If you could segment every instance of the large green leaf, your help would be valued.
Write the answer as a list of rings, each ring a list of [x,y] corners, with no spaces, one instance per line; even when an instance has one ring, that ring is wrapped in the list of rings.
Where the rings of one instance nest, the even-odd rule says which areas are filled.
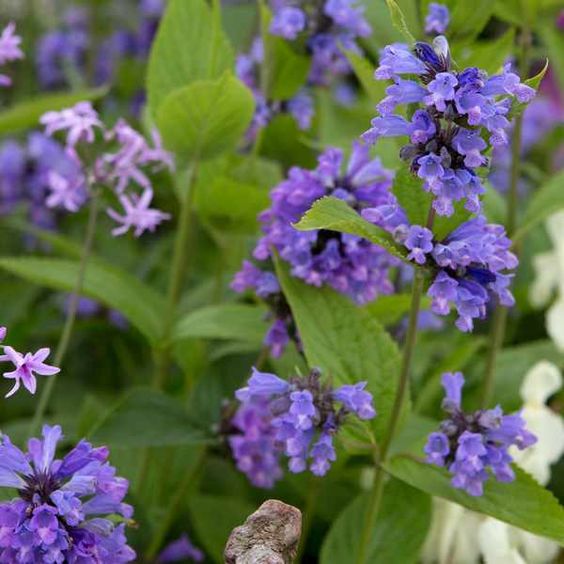
[[[323,197],[315,202],[312,206],[295,226],[296,229],[304,231],[319,229],[323,229],[352,234],[365,238],[375,244],[383,247],[395,256],[405,260],[406,254],[405,250],[393,240],[391,235],[375,225],[367,221],[342,200],[332,197]]]
[[[252,94],[238,79],[226,72],[220,79],[196,81],[189,85],[174,91],[164,100],[157,113],[157,124],[162,135],[165,146],[182,158],[199,160],[208,159],[235,148],[250,122],[254,111],[254,102]]]
[[[159,108],[170,93],[197,80],[218,78],[224,71],[233,69],[234,58],[230,44],[222,30],[219,14],[212,11],[205,0],[169,0],[150,54],[147,78],[148,101],[151,112],[155,117]],[[214,3],[215,10],[219,3]]]
[[[289,303],[302,340],[305,354],[310,367],[320,367],[326,376],[341,384],[350,383],[367,380],[369,391],[373,394],[378,415],[374,421],[374,428],[378,438],[383,438],[394,400],[399,374],[400,357],[397,345],[377,321],[366,311],[358,308],[347,298],[328,288],[314,288],[289,275],[287,268],[281,261],[277,261],[277,272],[285,295]]]
[[[449,2],[452,4],[451,17],[451,22],[449,25],[448,34],[449,38],[456,39],[470,40],[478,36],[493,14],[494,6],[494,1],[490,0],[474,0],[471,2],[461,2],[456,0]]]
[[[188,314],[178,321],[174,330],[173,337],[176,341],[189,338],[228,339],[235,340],[239,342],[248,342],[260,346],[268,328],[265,318],[266,311],[264,307],[240,304],[222,304],[204,307]]]
[[[52,94],[45,94],[40,96],[36,96],[32,99],[19,102],[0,113],[0,135],[4,135],[13,133],[38,126],[40,117],[45,113],[49,111],[58,111],[73,105],[78,102],[87,100],[92,101],[102,98],[107,92],[107,87],[102,87],[94,89]]]
[[[151,342],[156,342],[161,337],[161,325],[164,302],[162,297],[136,277],[123,270],[97,259],[91,261],[87,268],[84,282],[83,295],[97,300],[109,307],[119,311]],[[79,273],[79,262],[70,260],[32,257],[0,257],[0,268],[22,278],[46,287],[69,292],[73,290]]]
[[[196,427],[195,422],[191,419],[181,403],[162,393],[152,389],[139,388],[133,390],[106,413],[89,434],[92,441],[116,446],[122,448],[173,446],[197,444],[202,444],[210,441],[209,437]]]
[[[239,497],[208,495],[196,495],[189,500],[189,509],[192,517],[191,521],[194,526],[199,540],[214,561],[220,563],[224,562],[223,553],[227,540],[232,530],[239,525],[243,525],[246,519],[255,509],[252,505]]]
[[[376,300],[364,307],[380,324],[385,326],[394,324],[398,322],[409,313],[411,305],[412,298],[411,294],[406,293],[402,294],[386,295],[379,296]],[[427,297],[423,297],[421,307],[423,309],[429,307],[430,301]]]
[[[385,486],[382,502],[375,527],[366,556],[366,562],[381,562],[387,564],[406,564],[418,562],[419,552],[424,540],[429,526],[431,514],[431,505],[429,496],[399,480],[392,479]],[[355,562],[357,558],[360,538],[363,530],[368,498],[368,494],[362,494],[344,509],[332,526],[323,543],[321,554],[321,564],[342,564],[346,562]]]
[[[477,512],[485,514],[535,534],[548,537],[564,545],[564,508],[560,506],[553,494],[535,482],[533,478],[516,467],[516,480],[511,483],[500,483],[492,477],[486,483],[483,496],[475,497],[451,486],[449,473],[444,469],[431,465],[411,455],[395,455],[384,466],[389,473],[413,486],[434,496],[441,497]],[[421,451],[417,455],[422,456]]]
[[[536,191],[527,207],[521,226],[513,236],[514,241],[519,240],[526,235],[529,230],[534,227],[545,219],[550,215],[564,208],[564,170],[553,176],[542,186]]]

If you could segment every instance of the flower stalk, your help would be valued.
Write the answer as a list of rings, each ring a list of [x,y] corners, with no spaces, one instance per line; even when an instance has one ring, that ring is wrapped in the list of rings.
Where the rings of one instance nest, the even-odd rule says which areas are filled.
[[[90,200],[87,224],[80,259],[78,273],[74,288],[70,298],[64,326],[54,356],[54,365],[60,367],[68,350],[77,315],[78,308],[84,284],[87,269],[92,253],[96,230],[97,221],[99,213],[99,192],[95,189]],[[56,383],[56,377],[52,376],[48,380],[41,393],[29,430],[29,436],[34,436],[37,432],[46,411]]]

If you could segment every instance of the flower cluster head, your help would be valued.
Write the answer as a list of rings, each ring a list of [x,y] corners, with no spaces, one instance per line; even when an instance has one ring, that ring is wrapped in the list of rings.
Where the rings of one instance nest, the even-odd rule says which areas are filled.
[[[55,459],[56,447],[62,436],[61,426],[43,426],[43,439],[29,439],[27,453],[22,452],[4,435],[0,444],[0,486],[17,489],[18,497],[10,501],[0,503],[0,562],[92,563],[116,564],[134,561],[136,554],[126,543],[123,523],[115,525],[117,518],[130,519],[133,512],[132,507],[123,502],[128,489],[128,481],[115,475],[115,468],[108,464],[109,450],[105,447],[93,448],[91,444],[83,440],[61,459]]]
[[[454,70],[447,41],[443,36],[437,36],[432,45],[419,41],[412,50],[405,44],[393,44],[384,48],[380,56],[380,64],[375,73],[376,79],[392,79],[395,83],[387,88],[387,95],[377,108],[380,115],[372,120],[371,127],[362,137],[370,143],[381,137],[408,136],[410,142],[401,149],[400,156],[410,163],[412,171],[424,180],[424,189],[434,195],[433,207],[439,215],[450,216],[454,211],[453,202],[465,200],[465,208],[474,213],[480,212],[480,195],[485,191],[477,171],[488,162],[483,153],[487,148],[508,144],[507,130],[510,124],[508,117],[514,98],[521,103],[529,102],[535,96],[535,90],[527,85],[506,65],[501,74],[489,77],[485,71],[472,67],[459,71]],[[404,104],[417,104],[418,108],[409,120],[395,113],[396,106]],[[404,74],[415,78],[402,78]]]
[[[255,101],[255,112],[250,126],[246,134],[247,141],[252,142],[262,128],[266,127],[275,116],[281,114],[288,114],[292,116],[298,128],[302,130],[310,129],[314,113],[314,104],[312,96],[304,88],[289,100],[272,100],[267,98],[261,87],[260,74],[264,56],[263,40],[258,36],[254,41],[248,53],[238,55],[236,63],[236,73],[239,79],[252,91]]]
[[[486,315],[486,306],[494,294],[501,304],[508,307],[514,306],[514,299],[509,289],[511,275],[504,271],[516,268],[519,259],[510,251],[511,241],[506,237],[503,225],[489,224],[483,216],[478,216],[463,223],[443,239],[438,242],[429,229],[416,225],[400,225],[393,234],[409,251],[408,258],[420,265],[426,265],[433,269],[433,281],[427,293],[432,299],[432,311],[440,315],[448,315],[453,305],[459,315],[455,325],[462,331],[473,331],[473,319],[483,319]]]
[[[481,496],[483,492],[483,483],[489,479],[488,468],[500,482],[511,482],[514,478],[514,473],[510,465],[513,459],[508,452],[509,447],[515,446],[522,450],[534,444],[537,439],[525,427],[525,421],[520,414],[504,415],[500,407],[488,410],[479,410],[470,414],[464,413],[461,408],[461,394],[465,379],[461,373],[444,373],[442,383],[445,390],[445,398],[442,405],[449,417],[440,424],[440,431],[431,434],[424,449],[429,463],[446,467],[452,475],[452,486],[462,489],[473,496]]]
[[[273,374],[263,373],[254,369],[247,386],[238,390],[235,395],[241,404],[231,422],[232,429],[228,441],[239,470],[245,473],[251,482],[257,487],[270,488],[283,474],[279,461],[282,455],[289,457],[289,470],[296,474],[308,469],[315,475],[324,476],[337,456],[333,444],[333,438],[349,416],[353,414],[361,420],[370,420],[376,415],[371,394],[365,390],[366,382],[334,388],[330,385],[322,383],[320,371],[314,370],[306,377],[293,377],[288,382]]]
[[[111,187],[123,207],[122,214],[110,208],[106,213],[119,224],[112,232],[116,236],[133,229],[136,237],[147,231],[154,231],[159,224],[171,216],[149,206],[153,199],[153,187],[147,173],[173,167],[172,157],[163,149],[159,134],[154,130],[152,136],[152,145],[123,119],[119,120],[112,129],[106,129],[98,114],[89,102],[80,102],[73,107],[44,114],[40,120],[49,136],[62,131],[66,136],[66,152],[75,162],[80,172],[73,176],[64,176],[55,171],[49,175],[49,188],[51,192],[47,200],[49,206],[60,207],[72,212],[77,211],[87,199],[89,193],[84,194],[86,186],[97,185]],[[81,149],[88,145],[93,145],[99,138],[103,141],[105,152],[92,163],[81,156]]]
[[[303,43],[312,60],[309,80],[310,84],[325,85],[330,81],[331,77],[348,73],[351,69],[341,49],[360,51],[357,41],[358,37],[366,37],[370,35],[371,29],[363,14],[363,7],[355,0],[271,0],[273,15],[270,28],[271,33],[291,41],[297,40]]]
[[[10,391],[6,394],[6,398],[10,397],[18,391],[22,384],[31,394],[35,394],[37,386],[36,374],[44,376],[52,376],[58,373],[60,369],[56,367],[49,365],[44,362],[50,354],[50,348],[42,348],[34,353],[29,352],[24,354],[20,353],[10,346],[2,346],[4,354],[0,355],[0,362],[10,362],[13,366],[13,370],[7,371],[3,373],[3,378],[14,380],[14,384]],[[5,339],[7,332],[6,327],[0,327],[0,343]]]
[[[288,303],[282,291],[271,262],[264,263],[264,269],[259,268],[249,261],[245,260],[240,271],[235,275],[230,287],[237,292],[241,293],[251,290],[268,305],[267,320],[272,322],[270,327],[265,336],[264,345],[269,348],[271,355],[276,358],[281,356],[289,342],[293,341],[300,350],[301,348],[301,341]]]
[[[450,15],[448,6],[433,2],[428,5],[428,13],[425,19],[425,33],[429,35],[441,35],[445,33],[450,22]]]
[[[5,27],[0,35],[0,67],[7,63],[22,59],[24,55],[20,48],[21,38],[15,34],[15,24],[12,22]],[[0,87],[6,87],[12,84],[11,78],[4,74],[0,74]]]

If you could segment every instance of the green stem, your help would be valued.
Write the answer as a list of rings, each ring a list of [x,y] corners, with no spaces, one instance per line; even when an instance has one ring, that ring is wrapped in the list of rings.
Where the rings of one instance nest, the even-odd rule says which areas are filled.
[[[422,270],[416,269],[413,285],[411,305],[400,376],[386,434],[383,440],[380,451],[379,462],[376,466],[373,484],[370,494],[357,560],[357,564],[366,564],[371,536],[375,525],[382,498],[384,482],[384,472],[380,463],[386,459],[390,444],[396,433],[408,389],[409,377],[416,340],[417,332],[417,323],[424,283],[424,276]]]
[[[507,309],[498,303],[495,310],[490,332],[490,346],[486,360],[485,369],[481,392],[481,405],[484,409],[491,403],[493,395],[497,357],[505,338],[507,322]],[[519,202],[518,187],[522,169],[521,156],[521,151],[523,124],[523,112],[515,120],[512,138],[511,153],[510,185],[507,197],[507,215],[506,222],[507,232],[510,237],[515,232],[517,225],[517,215]],[[523,76],[527,72],[529,51],[531,42],[530,31],[524,27],[521,34],[522,48],[520,69]],[[516,255],[519,249],[514,248]]]
[[[88,264],[92,251],[94,240],[99,209],[98,195],[95,191],[90,199],[88,218],[80,260],[78,273],[74,288],[69,301],[65,322],[56,350],[53,361],[54,365],[60,367],[66,354],[73,331]],[[57,380],[57,376],[51,376],[44,386],[29,428],[29,436],[33,436],[38,430],[40,424],[44,417]]]
[[[173,327],[176,316],[176,311],[182,291],[186,273],[186,266],[192,230],[192,221],[195,186],[198,168],[198,164],[196,160],[190,168],[187,192],[181,200],[181,209],[172,262],[168,292],[163,324],[163,338],[160,350],[156,351],[155,356],[156,368],[154,382],[154,387],[161,390],[165,385],[171,359],[171,339]]]
[[[198,477],[202,472],[204,467],[206,456],[206,449],[204,448],[201,452],[191,471],[187,472],[177,488],[167,508],[166,513],[154,535],[147,550],[146,557],[149,562],[155,558],[162,545],[167,533],[186,497],[191,486],[197,483]]]
[[[303,514],[303,521],[301,539],[297,557],[296,558],[296,562],[302,562],[304,554],[316,509],[318,497],[321,481],[316,476],[311,476],[311,478]]]

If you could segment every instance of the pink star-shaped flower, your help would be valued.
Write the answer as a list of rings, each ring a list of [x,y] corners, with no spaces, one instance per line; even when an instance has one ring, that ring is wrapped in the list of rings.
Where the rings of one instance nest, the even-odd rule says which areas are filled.
[[[37,385],[36,380],[35,373],[45,376],[50,376],[58,373],[60,369],[56,367],[48,365],[43,362],[50,354],[50,348],[42,348],[34,353],[27,353],[23,355],[9,346],[4,346],[4,355],[0,355],[0,361],[5,361],[12,362],[15,367],[15,370],[3,374],[4,378],[16,380],[13,387],[4,397],[10,397],[20,389],[21,382],[31,394],[35,393]]]

